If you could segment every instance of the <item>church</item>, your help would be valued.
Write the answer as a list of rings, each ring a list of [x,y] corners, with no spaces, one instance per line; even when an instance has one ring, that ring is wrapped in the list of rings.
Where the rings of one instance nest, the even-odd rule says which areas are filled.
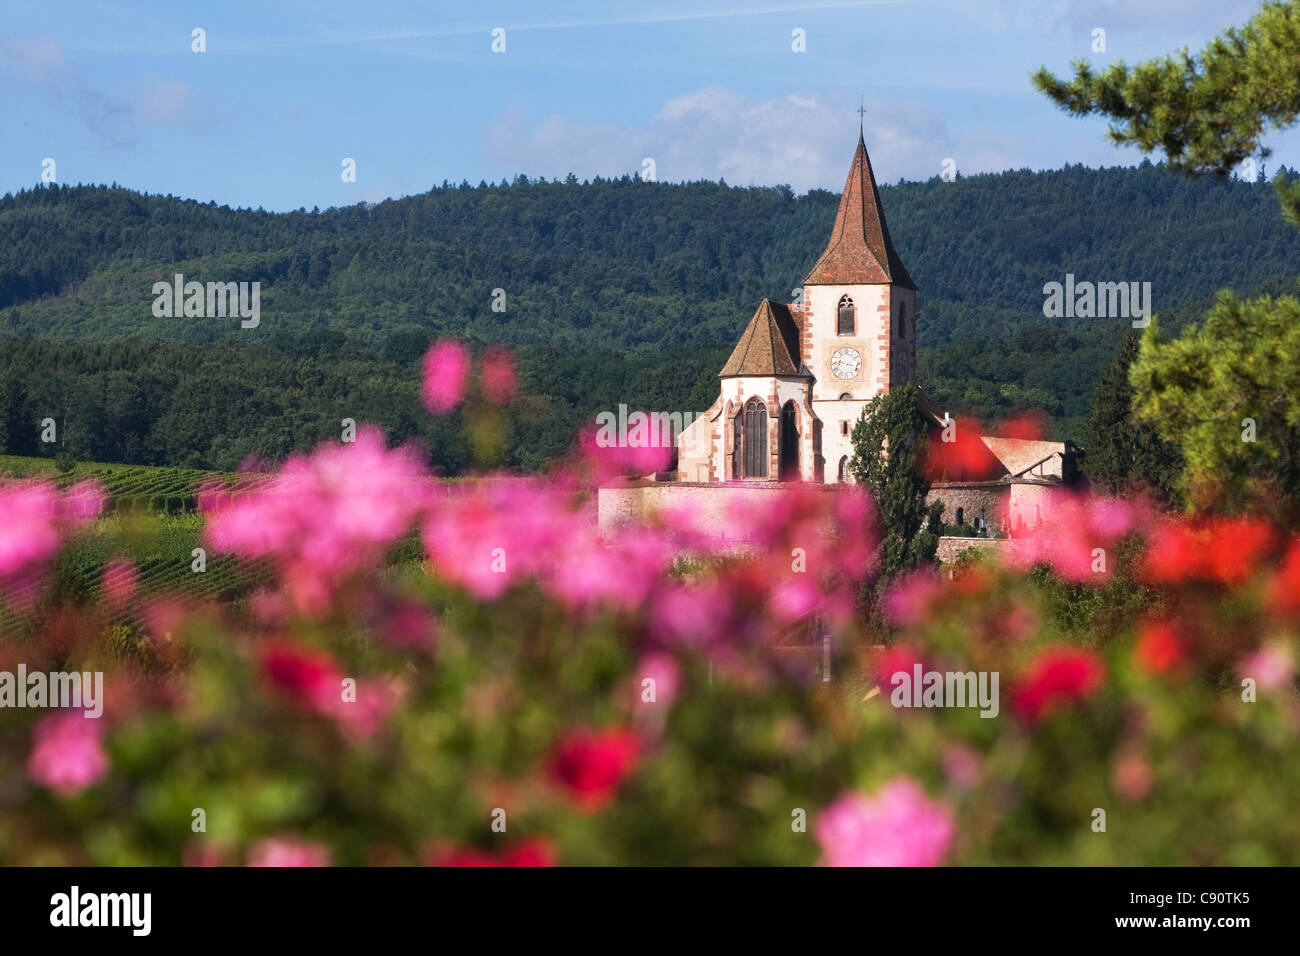
[[[677,437],[676,482],[695,484],[805,481],[828,484],[850,481],[851,431],[871,397],[915,380],[918,289],[892,244],[864,138],[860,134],[827,246],[805,277],[799,302],[786,303],[763,299],[719,374],[718,399]],[[931,498],[945,501],[944,521],[996,534],[1034,526],[1041,521],[1047,490],[1075,481],[1077,449],[1072,444],[980,435],[977,454],[963,454],[961,471],[932,486]],[[922,390],[922,405],[939,435],[948,420]]]

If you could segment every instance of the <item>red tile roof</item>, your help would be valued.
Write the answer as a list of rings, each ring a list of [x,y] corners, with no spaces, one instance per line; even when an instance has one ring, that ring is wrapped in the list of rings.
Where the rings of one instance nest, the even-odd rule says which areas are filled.
[[[915,291],[915,286],[892,245],[881,207],[880,198],[863,138],[860,137],[841,200],[828,246],[805,279],[805,284],[895,284]]]
[[[799,350],[799,332],[788,305],[764,298],[718,377],[790,375],[800,375]]]

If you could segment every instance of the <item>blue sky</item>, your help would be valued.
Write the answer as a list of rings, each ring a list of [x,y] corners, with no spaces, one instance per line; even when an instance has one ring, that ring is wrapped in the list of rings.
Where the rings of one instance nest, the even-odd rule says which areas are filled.
[[[1066,73],[1073,58],[1134,61],[1204,42],[1226,26],[1247,21],[1258,5],[1252,0],[900,0],[893,2],[781,2],[777,0],[687,0],[482,3],[231,0],[215,3],[5,1],[0,52],[0,194],[37,183],[43,158],[54,158],[59,182],[116,182],[139,190],[275,210],[347,204],[421,192],[445,180],[632,174],[652,157],[659,180],[725,179],[730,183],[840,188],[856,138],[858,98],[866,96],[868,145],[880,180],[927,179],[951,156],[960,172],[1131,163],[1142,157],[1107,144],[1104,121],[1069,119],[1031,89],[1028,75],[1041,64]],[[1275,165],[1300,166],[1300,132],[1269,135]],[[1093,28],[1106,30],[1107,53],[1091,52]],[[343,158],[356,159],[357,182],[341,181]],[[206,30],[206,53],[191,51],[191,30]],[[505,53],[492,53],[492,30],[505,29]],[[805,31],[807,53],[792,52],[794,29]]]

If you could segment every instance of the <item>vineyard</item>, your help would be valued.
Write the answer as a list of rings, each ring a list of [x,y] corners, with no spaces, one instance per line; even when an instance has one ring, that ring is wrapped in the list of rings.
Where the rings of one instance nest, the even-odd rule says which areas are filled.
[[[197,509],[197,490],[206,482],[217,481],[234,495],[254,487],[267,479],[259,474],[232,474],[177,468],[91,463],[60,462],[53,459],[0,455],[0,482],[40,477],[64,488],[88,478],[101,482],[108,496],[103,517],[77,534],[72,545],[62,553],[55,568],[56,595],[80,603],[99,599],[105,567],[113,561],[128,561],[135,567],[138,589],[145,594],[166,594],[188,599],[207,597],[239,601],[266,578],[266,569],[255,562],[238,562],[225,556],[194,553],[201,545],[203,519]],[[0,631],[10,630],[0,615]]]

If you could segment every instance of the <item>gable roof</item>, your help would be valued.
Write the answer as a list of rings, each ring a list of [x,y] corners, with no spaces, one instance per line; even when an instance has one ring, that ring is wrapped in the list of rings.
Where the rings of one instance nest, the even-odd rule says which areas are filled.
[[[799,359],[799,331],[788,305],[763,299],[718,377],[749,376],[802,375]]]
[[[805,284],[896,284],[913,291],[916,287],[892,245],[881,207],[880,199],[864,140],[861,134],[842,196],[828,246],[804,280]]]
[[[981,436],[981,440],[997,458],[1011,476],[1021,476],[1055,455],[1065,455],[1065,443],[1047,441]]]

